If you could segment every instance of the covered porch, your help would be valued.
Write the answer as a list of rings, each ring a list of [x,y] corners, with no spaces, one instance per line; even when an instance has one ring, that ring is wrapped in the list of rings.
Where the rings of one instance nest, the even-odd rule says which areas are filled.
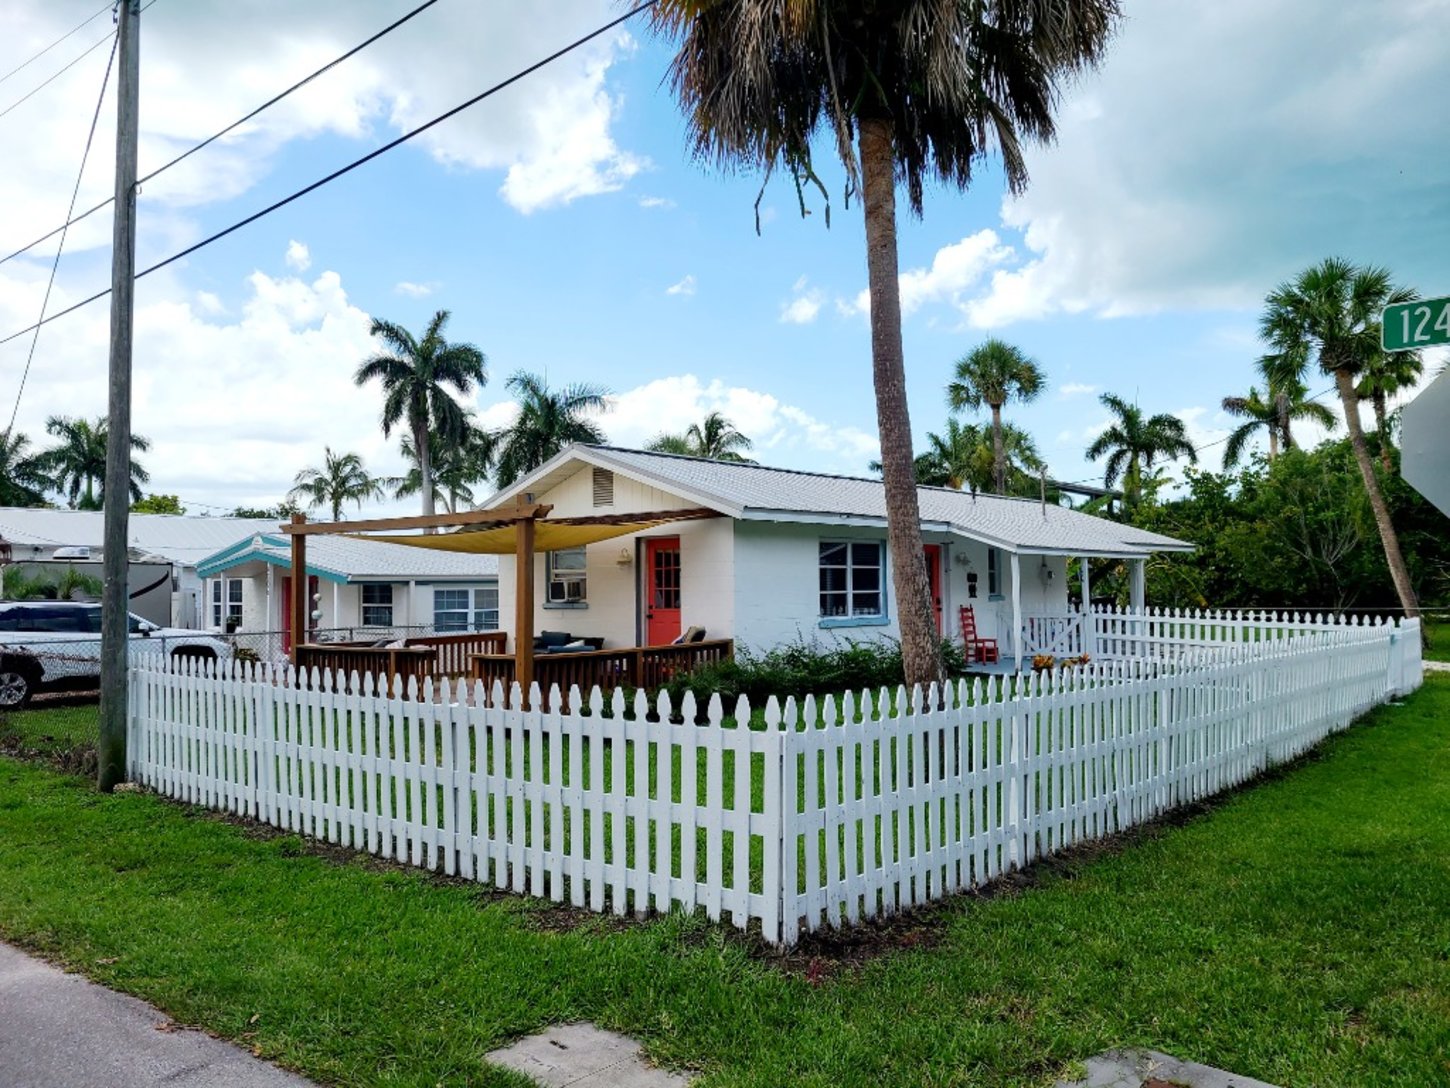
[[[281,529],[290,538],[292,569],[305,569],[308,537],[341,534],[409,547],[476,555],[512,555],[514,581],[513,652],[505,652],[507,635],[500,631],[486,652],[468,653],[464,670],[450,657],[450,672],[507,688],[517,682],[527,703],[531,685],[537,684],[545,694],[554,684],[566,693],[570,687],[657,687],[674,676],[734,656],[732,639],[705,640],[700,629],[685,631],[674,643],[604,647],[602,638],[583,638],[560,645],[541,645],[536,636],[536,555],[558,552],[674,524],[721,516],[708,508],[658,510],[636,513],[550,518],[553,506],[520,499],[513,507],[428,516],[379,519],[342,523],[310,522],[300,514]],[[397,671],[397,659],[385,648],[377,650],[378,660],[370,669],[367,648],[301,644],[292,647],[292,664],[387,673]],[[308,600],[300,594],[289,600],[291,630],[309,629]],[[425,679],[433,659],[419,655],[409,674]]]
[[[1009,674],[1030,669],[1035,656],[1049,656],[1060,659],[1094,654],[1095,641],[1091,631],[1092,593],[1091,560],[1103,559],[1126,563],[1129,573],[1132,612],[1142,612],[1146,606],[1146,555],[1092,550],[1069,554],[1057,551],[1003,548],[1006,601],[993,594],[984,608],[977,602],[967,602],[976,612],[978,627],[985,626],[996,646],[995,661],[990,654],[967,654],[970,671],[984,675]],[[1076,599],[1070,599],[1066,579],[1071,561],[1078,561],[1079,583]],[[966,638],[960,618],[954,638],[965,646]],[[1043,585],[1035,585],[1028,573],[1035,568]],[[992,604],[999,606],[994,617]],[[1061,578],[1062,586],[1051,584]]]

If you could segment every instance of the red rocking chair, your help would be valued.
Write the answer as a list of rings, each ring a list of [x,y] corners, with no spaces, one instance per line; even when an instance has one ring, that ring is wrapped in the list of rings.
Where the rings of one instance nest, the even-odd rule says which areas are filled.
[[[979,662],[986,663],[995,663],[1000,661],[1000,654],[997,640],[984,638],[978,636],[973,606],[961,606],[959,610],[960,629],[967,663]]]

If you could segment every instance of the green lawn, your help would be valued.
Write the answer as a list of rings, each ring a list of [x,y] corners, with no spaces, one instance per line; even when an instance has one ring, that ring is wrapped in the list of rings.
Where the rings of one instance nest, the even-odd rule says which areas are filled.
[[[1450,621],[1441,620],[1439,621],[1425,621],[1426,631],[1426,645],[1424,649],[1424,657],[1429,660],[1450,662]]]
[[[782,962],[733,933],[682,917],[624,925],[373,863],[316,856],[299,840],[199,816],[147,795],[99,796],[82,780],[0,758],[0,934],[161,1005],[174,1018],[240,1040],[326,1083],[422,1086],[524,1083],[480,1065],[484,1051],[551,1021],[586,1018],[638,1035],[659,1061],[703,1070],[705,1085],[1026,1085],[1047,1083],[1068,1064],[1113,1045],[1145,1045],[1289,1086],[1431,1085],[1450,1079],[1450,680],[1436,680],[1411,700],[1326,745],[1322,755],[1179,826],[1143,836],[1126,848],[1043,867],[998,896],[962,897],[891,933],[898,950],[858,961],[859,945],[816,948]],[[24,728],[45,729],[36,713]]]

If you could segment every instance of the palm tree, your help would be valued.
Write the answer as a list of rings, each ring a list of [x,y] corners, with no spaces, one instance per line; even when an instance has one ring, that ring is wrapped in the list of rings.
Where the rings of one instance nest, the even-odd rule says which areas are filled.
[[[605,441],[604,432],[587,414],[608,411],[610,393],[604,387],[583,383],[577,383],[552,390],[540,376],[520,371],[508,378],[507,386],[519,403],[519,412],[513,424],[502,432],[495,474],[496,484],[502,489],[537,468],[572,443],[601,443]]]
[[[1388,413],[1388,401],[1394,395],[1415,385],[1423,373],[1423,362],[1419,352],[1413,351],[1379,352],[1366,363],[1356,390],[1358,397],[1372,401],[1374,410],[1382,464],[1386,472],[1393,472],[1393,462],[1391,456],[1391,440]]]
[[[994,458],[993,484],[995,492],[1006,493],[1007,461],[1003,438],[1002,408],[1010,399],[1028,403],[1039,395],[1045,383],[1039,366],[1018,348],[996,338],[990,338],[956,362],[954,380],[947,386],[948,404],[952,411],[979,410],[985,402],[991,409]]]
[[[1293,420],[1310,420],[1332,431],[1337,425],[1337,418],[1329,408],[1307,397],[1308,388],[1301,382],[1294,382],[1291,388],[1281,387],[1266,399],[1252,386],[1247,397],[1237,396],[1222,398],[1222,408],[1225,413],[1245,421],[1230,434],[1224,451],[1223,464],[1226,471],[1238,463],[1249,442],[1261,428],[1268,437],[1270,461],[1276,457],[1280,449],[1293,449],[1294,443],[1291,425]]]
[[[1159,414],[1145,418],[1142,409],[1109,392],[1098,399],[1116,417],[1086,450],[1087,457],[1095,461],[1107,455],[1104,478],[1106,487],[1112,489],[1122,478],[1125,504],[1131,508],[1137,505],[1142,496],[1146,470],[1151,470],[1157,460],[1183,458],[1196,463],[1196,451],[1187,438],[1183,421],[1169,414]]]
[[[6,431],[0,437],[0,506],[40,506],[45,504],[45,493],[56,486],[37,463],[37,458],[30,453],[30,439],[23,433]]]
[[[711,411],[701,423],[693,423],[682,435],[660,434],[646,446],[647,450],[736,463],[754,463],[741,452],[752,449],[753,442],[734,427],[733,423],[717,411]]]
[[[297,473],[293,487],[288,493],[289,500],[305,501],[308,509],[326,506],[330,508],[333,522],[343,520],[343,506],[350,502],[360,507],[364,501],[383,498],[385,494],[384,481],[368,474],[360,456],[355,453],[334,454],[329,445],[324,452],[324,462],[321,468],[307,467]]]
[[[462,441],[455,445],[436,445],[433,465],[435,502],[442,502],[450,513],[456,513],[460,507],[474,502],[473,486],[487,479],[492,470],[500,437],[498,433],[483,430],[469,421]],[[401,445],[402,455],[410,467],[402,477],[388,479],[385,483],[399,499],[418,494],[421,489],[421,476],[417,455],[410,437],[404,436]]]
[[[47,433],[60,440],[60,445],[44,451],[33,460],[37,469],[52,478],[56,489],[64,493],[73,509],[97,510],[103,508],[108,428],[106,417],[98,417],[94,422],[79,418],[52,416],[46,422]],[[139,501],[143,495],[141,485],[150,481],[149,472],[132,457],[129,486],[130,501]],[[132,434],[131,450],[145,452],[150,449],[149,439]]]
[[[380,380],[385,396],[381,420],[385,437],[399,422],[405,423],[418,455],[423,514],[430,517],[435,511],[432,460],[432,439],[451,444],[462,440],[468,419],[465,410],[451,394],[448,387],[465,396],[487,381],[484,353],[470,343],[449,343],[442,334],[450,313],[439,309],[428,324],[420,340],[400,325],[374,318],[369,331],[391,349],[372,356],[358,367],[354,380],[359,387],[374,379]]]
[[[1322,372],[1334,378],[1353,449],[1371,505],[1397,595],[1406,616],[1419,616],[1419,606],[1385,498],[1379,485],[1361,423],[1356,377],[1373,367],[1380,356],[1380,316],[1386,306],[1412,301],[1419,296],[1412,290],[1392,284],[1388,270],[1372,267],[1359,268],[1340,258],[1329,258],[1276,288],[1267,298],[1260,324],[1260,337],[1277,352],[1306,362],[1315,361]]]
[[[724,163],[786,168],[800,192],[806,183],[826,192],[811,162],[813,137],[829,125],[851,189],[861,195],[866,239],[873,373],[894,584],[907,684],[926,683],[941,677],[941,665],[922,545],[903,357],[896,229],[896,182],[903,181],[911,210],[920,214],[929,176],[964,189],[988,156],[1000,162],[1010,192],[1020,193],[1028,181],[1021,141],[1051,141],[1060,80],[1099,62],[1119,15],[1116,0],[1062,0],[1058,3],[838,0],[658,0],[649,13],[654,28],[682,41],[671,66],[672,84],[686,114],[696,154]]]
[[[917,459],[917,483],[975,492],[992,490],[995,479],[996,452],[994,435],[990,429],[948,418],[944,434],[927,432],[927,449]],[[1012,424],[1003,423],[1001,438],[1007,469],[1008,493],[1025,493],[1034,487],[1032,478],[1044,467],[1031,435]],[[872,470],[880,472],[880,462],[872,462]]]

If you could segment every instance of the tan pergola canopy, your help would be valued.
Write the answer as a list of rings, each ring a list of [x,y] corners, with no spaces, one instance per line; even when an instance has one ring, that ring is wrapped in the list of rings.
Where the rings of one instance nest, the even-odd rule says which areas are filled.
[[[425,516],[328,523],[308,523],[304,514],[293,515],[291,523],[280,527],[291,538],[292,596],[291,602],[292,658],[295,665],[303,631],[307,632],[306,539],[312,535],[345,535],[413,547],[471,554],[514,554],[516,558],[515,645],[515,678],[526,698],[533,679],[534,553],[578,547],[676,522],[722,516],[715,509],[696,508],[546,520],[553,506],[528,502],[520,498],[514,507]],[[401,531],[451,529],[456,531],[422,536]]]
[[[687,518],[650,516],[640,520],[599,522],[583,519],[535,520],[534,552],[564,550],[644,531]],[[469,529],[437,535],[380,535],[349,534],[360,538],[413,547],[467,554],[513,554],[516,550],[516,531],[513,524]],[[690,518],[706,515],[691,512]]]

